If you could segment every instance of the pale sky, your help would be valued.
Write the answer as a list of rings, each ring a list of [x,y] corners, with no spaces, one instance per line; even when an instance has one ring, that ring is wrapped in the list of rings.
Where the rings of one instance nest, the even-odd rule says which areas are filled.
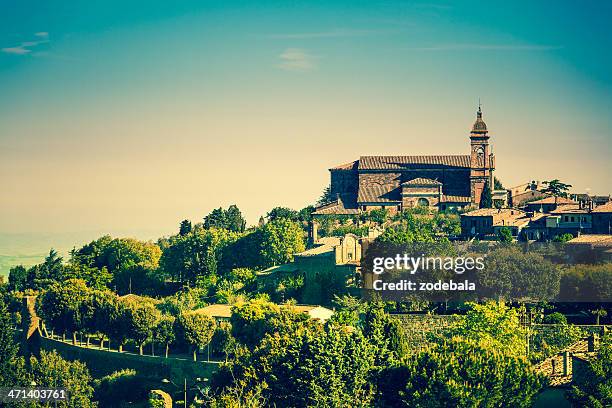
[[[329,181],[328,168],[370,154],[469,154],[469,133],[480,97],[497,159],[497,175],[507,187],[530,181],[557,178],[574,185],[575,192],[612,193],[611,171],[612,31],[608,26],[611,8],[608,2],[555,2],[554,10],[541,6],[489,2],[429,3],[385,2],[272,2],[242,3],[185,1],[175,6],[166,1],[102,1],[0,2],[0,233],[61,233],[79,231],[175,232],[182,218],[197,222],[213,208],[236,203],[252,224],[275,205],[301,208],[315,201]]]

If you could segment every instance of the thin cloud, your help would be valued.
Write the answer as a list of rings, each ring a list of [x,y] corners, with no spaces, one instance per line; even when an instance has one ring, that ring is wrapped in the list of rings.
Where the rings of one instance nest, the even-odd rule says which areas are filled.
[[[317,67],[318,57],[312,55],[302,49],[296,48],[289,48],[279,55],[281,61],[278,65],[278,68],[288,71],[301,72],[308,72],[316,69]]]
[[[4,53],[16,55],[24,55],[31,54],[38,45],[50,42],[48,32],[38,32],[33,35],[41,39],[34,41],[29,41],[23,42],[19,45],[11,47],[0,48],[0,51]],[[34,55],[39,53],[35,53]]]
[[[409,48],[410,50],[421,51],[451,51],[472,50],[495,51],[546,51],[562,49],[564,46],[554,45],[521,45],[499,44],[480,44],[469,43],[465,44],[455,44],[439,45],[427,47],[415,47]]]
[[[367,30],[345,29],[334,29],[334,30],[314,32],[292,33],[270,34],[265,36],[266,38],[275,39],[305,39],[328,38],[351,37],[355,37],[376,35],[393,34],[398,32],[398,30]]]

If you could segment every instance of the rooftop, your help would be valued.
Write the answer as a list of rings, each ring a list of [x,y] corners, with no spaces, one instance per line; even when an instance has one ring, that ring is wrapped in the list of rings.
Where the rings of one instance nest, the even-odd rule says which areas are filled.
[[[403,182],[402,185],[420,185],[429,186],[433,185],[437,186],[438,185],[442,185],[442,183],[436,180],[425,178],[420,177],[414,179]]]
[[[612,211],[612,202],[608,202],[608,203],[595,207],[592,212],[597,213],[611,213]]]
[[[359,161],[357,160],[350,162],[344,164],[338,165],[329,169],[330,170],[347,170],[356,169],[358,165]]]
[[[342,214],[347,215],[358,214],[360,211],[356,208],[346,208],[343,201],[339,199],[332,202],[324,204],[315,208],[315,211],[311,214],[315,215]]]
[[[470,168],[470,155],[433,155],[431,156],[361,156],[358,162],[358,170],[399,170],[408,168],[412,165],[425,166],[445,166]]]
[[[602,234],[583,234],[578,237],[572,239],[567,243],[574,244],[589,244],[597,246],[612,246],[612,235]]]
[[[382,185],[376,184],[372,184],[365,187],[359,187],[357,202],[360,203],[396,202],[397,203],[401,202],[401,198],[399,194],[399,188],[392,184],[386,184]]]
[[[549,196],[548,197],[527,203],[525,204],[529,205],[550,204],[555,204],[555,203],[559,205],[564,204],[578,204],[577,202],[568,198],[563,197],[559,197]]]
[[[471,201],[471,197],[467,196],[460,196],[446,195],[442,195],[441,202],[450,203],[470,203]]]
[[[551,214],[588,214],[590,209],[586,208],[582,208],[577,204],[562,204],[564,205],[559,205],[555,210],[551,211]]]
[[[522,216],[526,213],[520,210],[507,208],[498,209],[494,208],[483,208],[475,210],[462,214],[462,216],[492,216],[496,215],[509,216],[515,216],[517,217]]]

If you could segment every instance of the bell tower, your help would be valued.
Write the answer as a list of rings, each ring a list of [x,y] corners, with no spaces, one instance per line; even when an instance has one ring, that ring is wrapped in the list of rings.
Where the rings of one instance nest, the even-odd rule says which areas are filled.
[[[493,191],[493,182],[494,156],[490,150],[488,130],[486,125],[482,118],[482,112],[480,102],[479,103],[476,119],[473,125],[470,135],[470,145],[471,149],[470,160],[470,178],[471,200],[472,204],[478,206],[480,203],[482,193],[486,184],[489,184],[490,191]]]

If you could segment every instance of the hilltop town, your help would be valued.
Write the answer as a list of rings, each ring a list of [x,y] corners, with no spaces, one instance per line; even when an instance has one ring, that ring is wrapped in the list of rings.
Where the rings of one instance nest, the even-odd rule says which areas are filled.
[[[451,393],[440,405],[472,406],[491,399],[504,406],[545,403],[552,395],[581,406],[589,397],[608,402],[610,396],[592,386],[610,380],[596,368],[609,363],[612,238],[610,231],[612,204],[610,197],[573,194],[570,185],[558,180],[531,182],[508,189],[494,176],[495,160],[490,151],[488,129],[480,109],[469,137],[471,154],[454,156],[363,156],[354,162],[330,168],[331,181],[316,205],[297,210],[277,206],[261,217],[258,225],[249,227],[237,205],[215,209],[198,222],[183,219],[176,234],[150,242],[104,236],[73,250],[65,261],[52,249],[41,265],[13,267],[2,288],[2,331],[15,333],[20,350],[2,358],[15,368],[31,357],[30,370],[55,364],[79,375],[57,374],[57,381],[74,394],[80,406],[114,406],[112,401],[170,407],[173,402],[215,407],[306,406],[314,399],[324,406],[340,406],[348,401],[390,406],[424,397],[436,387],[447,387],[436,371],[428,383],[418,380],[428,358],[447,363],[451,354],[460,367],[474,365],[476,371],[467,379],[457,372],[446,372],[474,392]],[[484,251],[487,260],[469,287],[479,286],[479,297],[396,299],[364,296],[372,287],[372,275],[367,267],[368,251],[417,247],[420,254],[458,256],[451,245],[469,242],[471,251]],[[37,371],[7,371],[0,379],[18,384],[33,382]],[[507,384],[497,395],[478,395],[482,383]],[[321,394],[319,383],[336,384]],[[298,393],[292,387],[306,380],[308,384]],[[404,389],[419,390],[407,395],[397,387]],[[398,379],[394,369],[405,373]]]

